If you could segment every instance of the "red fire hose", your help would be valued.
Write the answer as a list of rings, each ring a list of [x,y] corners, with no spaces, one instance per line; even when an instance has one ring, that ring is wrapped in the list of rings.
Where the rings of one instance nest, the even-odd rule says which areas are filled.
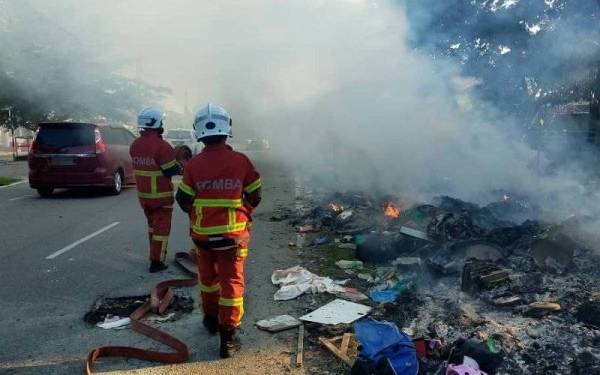
[[[100,358],[115,357],[132,358],[153,362],[170,363],[181,363],[188,360],[189,354],[187,345],[178,339],[164,332],[141,321],[144,316],[150,311],[161,314],[166,310],[173,300],[175,295],[172,287],[188,287],[195,286],[198,282],[197,273],[189,269],[184,263],[185,260],[196,264],[196,256],[192,249],[189,253],[179,252],[175,254],[175,262],[189,278],[169,280],[161,282],[152,288],[149,302],[147,301],[130,315],[132,329],[140,334],[173,348],[176,352],[162,352],[122,346],[113,346],[97,347],[90,352],[86,361],[86,374],[92,374],[92,364]]]

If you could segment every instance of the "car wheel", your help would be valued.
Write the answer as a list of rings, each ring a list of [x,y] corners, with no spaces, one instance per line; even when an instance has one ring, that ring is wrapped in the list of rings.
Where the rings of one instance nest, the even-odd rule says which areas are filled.
[[[50,187],[45,187],[43,188],[37,188],[37,191],[40,196],[45,198],[51,196],[54,190],[54,188]]]
[[[114,195],[118,195],[121,193],[123,182],[123,172],[119,169],[114,173],[113,180],[113,184],[111,188],[110,189],[110,193]]]

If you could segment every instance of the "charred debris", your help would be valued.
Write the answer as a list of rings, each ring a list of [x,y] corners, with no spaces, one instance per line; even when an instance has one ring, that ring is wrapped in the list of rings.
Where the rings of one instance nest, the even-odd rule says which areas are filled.
[[[372,317],[393,322],[414,340],[426,342],[425,350],[418,354],[421,374],[443,374],[451,363],[463,363],[456,357],[468,347],[472,356],[488,374],[600,374],[600,251],[581,239],[577,228],[582,219],[572,218],[562,223],[546,223],[529,219],[539,217],[539,211],[524,198],[501,193],[498,201],[482,206],[445,196],[437,198],[430,204],[410,204],[391,197],[373,197],[360,192],[330,194],[319,198],[309,193],[296,202],[296,211],[283,209],[270,220],[285,220],[297,228],[297,238],[288,245],[308,260],[307,267],[322,273],[337,273],[350,279],[349,285],[369,296],[369,300],[361,302],[373,306]],[[340,263],[339,249],[344,250],[344,262]]]

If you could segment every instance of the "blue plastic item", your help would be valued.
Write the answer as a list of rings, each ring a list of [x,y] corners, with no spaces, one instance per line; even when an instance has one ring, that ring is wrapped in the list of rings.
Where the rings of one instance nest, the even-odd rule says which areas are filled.
[[[369,318],[358,321],[353,325],[356,336],[361,345],[358,360],[364,363],[371,363],[378,367],[383,363],[396,375],[417,375],[419,368],[415,346],[410,337],[400,331],[396,325],[390,322],[384,321],[378,321]]]
[[[311,244],[311,246],[319,246],[327,244],[330,242],[329,238],[325,237],[321,237],[323,238],[318,238],[313,240]]]
[[[374,290],[369,293],[370,297],[374,302],[379,303],[390,303],[395,301],[401,293],[402,292],[395,290],[391,289],[388,289],[384,290]]]
[[[391,288],[386,289],[382,290],[373,290],[369,293],[370,297],[374,302],[379,303],[389,303],[393,302],[413,284],[414,277],[409,277],[399,281]]]

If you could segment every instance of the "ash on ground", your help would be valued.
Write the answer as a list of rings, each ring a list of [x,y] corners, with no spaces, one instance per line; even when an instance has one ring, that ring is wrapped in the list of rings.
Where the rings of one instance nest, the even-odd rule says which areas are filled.
[[[414,339],[422,338],[438,345],[436,350],[430,350],[420,360],[422,374],[442,374],[452,357],[478,344],[488,352],[481,369],[491,374],[600,374],[600,252],[581,238],[574,218],[559,224],[534,221],[540,210],[528,204],[527,200],[503,195],[500,200],[483,207],[449,197],[440,197],[430,204],[410,204],[389,197],[377,198],[354,192],[333,194],[317,199],[314,194],[299,207],[305,209],[294,217],[287,214],[282,218],[298,228],[298,239],[289,245],[309,260],[307,265],[329,276],[336,272],[351,278],[351,284],[372,298],[367,303],[375,307],[374,317],[394,322]],[[364,269],[335,270],[334,262],[339,259],[340,248],[344,259],[355,258],[364,262]],[[377,291],[386,291],[388,300],[380,300]]]

